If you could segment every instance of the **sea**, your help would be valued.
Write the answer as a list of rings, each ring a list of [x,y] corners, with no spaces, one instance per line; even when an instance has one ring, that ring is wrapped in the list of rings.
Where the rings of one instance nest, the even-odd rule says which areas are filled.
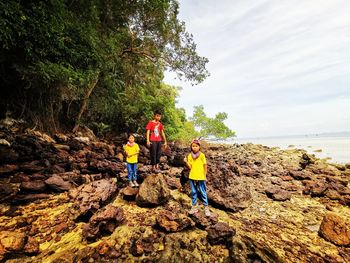
[[[248,143],[259,144],[264,145],[270,147],[278,147],[282,149],[291,149],[295,148],[302,149],[306,150],[308,153],[313,154],[318,158],[325,159],[330,163],[337,163],[341,164],[350,163],[350,132],[341,132],[337,133],[327,133],[321,134],[301,135],[270,137],[246,138],[235,138],[232,140],[228,140],[224,142],[229,144],[236,143],[243,144]]]

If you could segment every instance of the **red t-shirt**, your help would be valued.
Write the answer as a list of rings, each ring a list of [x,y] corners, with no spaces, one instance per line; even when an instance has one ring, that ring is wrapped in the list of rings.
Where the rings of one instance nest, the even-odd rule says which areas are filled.
[[[150,130],[150,141],[162,141],[161,132],[162,131],[164,130],[162,123],[158,122],[156,122],[152,120],[151,122],[150,120],[146,127],[146,130]]]

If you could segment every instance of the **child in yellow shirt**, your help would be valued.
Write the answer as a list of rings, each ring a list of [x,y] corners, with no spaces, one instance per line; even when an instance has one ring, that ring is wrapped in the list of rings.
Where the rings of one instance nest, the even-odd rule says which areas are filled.
[[[130,184],[131,187],[137,187],[139,186],[137,182],[137,171],[138,155],[140,150],[139,145],[135,142],[135,138],[133,134],[130,134],[128,138],[128,143],[124,146],[124,150],[127,156],[126,161],[127,163],[128,177]]]
[[[210,216],[210,211],[208,207],[208,200],[206,190],[206,184],[207,164],[205,155],[200,151],[200,142],[197,138],[191,142],[191,153],[184,160],[186,164],[190,169],[189,179],[191,188],[192,198],[192,206],[189,212],[191,214],[198,213],[197,197],[199,196],[203,203],[205,207],[204,211],[206,216]]]

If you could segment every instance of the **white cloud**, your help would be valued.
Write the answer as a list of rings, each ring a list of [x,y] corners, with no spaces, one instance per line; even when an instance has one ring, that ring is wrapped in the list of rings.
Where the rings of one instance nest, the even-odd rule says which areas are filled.
[[[350,2],[338,0],[278,1],[271,0],[207,1],[180,1],[180,18],[185,21],[189,32],[193,33],[200,54],[209,58],[208,68],[211,73],[210,77],[197,87],[192,87],[188,84],[174,81],[171,74],[166,76],[166,82],[185,87],[180,94],[179,106],[184,107],[190,115],[194,105],[203,104],[207,113],[213,115],[219,111],[226,111],[229,116],[227,123],[240,137],[259,136],[263,133],[269,135],[300,134],[313,132],[350,130],[350,120],[345,118],[350,115],[350,107],[344,106],[344,101],[350,102],[350,8]],[[345,115],[340,118],[339,112]]]

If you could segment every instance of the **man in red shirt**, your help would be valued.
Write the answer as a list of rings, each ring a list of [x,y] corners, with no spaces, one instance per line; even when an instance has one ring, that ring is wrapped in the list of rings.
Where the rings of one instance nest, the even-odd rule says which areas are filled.
[[[167,146],[167,142],[166,137],[164,132],[164,128],[161,122],[160,123],[161,116],[161,112],[157,111],[155,111],[153,116],[153,120],[149,121],[149,122],[146,127],[147,133],[146,131],[147,146],[150,147],[151,163],[153,171],[159,170],[160,169],[159,165],[161,152],[162,137],[163,138],[165,147]]]

